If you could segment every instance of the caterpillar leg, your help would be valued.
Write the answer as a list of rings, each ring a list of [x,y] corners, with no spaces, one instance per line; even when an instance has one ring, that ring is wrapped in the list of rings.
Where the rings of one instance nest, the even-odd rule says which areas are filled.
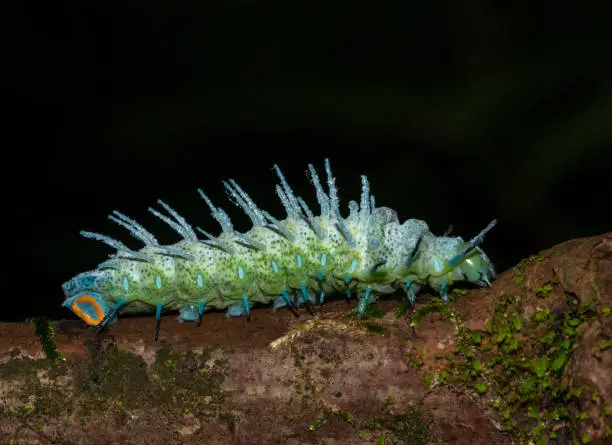
[[[250,322],[250,304],[247,297],[243,297],[242,302],[233,304],[229,306],[226,313],[226,317],[233,317],[246,316]]]
[[[196,326],[199,327],[201,323],[205,307],[205,302],[203,299],[199,304],[199,315],[198,320]]]
[[[273,312],[280,308],[287,306],[292,312],[295,316],[299,317],[299,313],[298,313],[294,304],[291,298],[286,290],[281,291],[282,296],[278,297],[273,304]]]
[[[179,322],[199,322],[201,317],[199,312],[194,305],[186,305],[180,309],[179,314]]]
[[[250,321],[250,307],[248,299],[248,297],[243,297],[243,303],[244,309],[246,313],[247,320]]]
[[[101,331],[109,322],[110,321],[114,321],[115,317],[116,319],[116,314],[118,310],[125,302],[124,298],[120,298],[115,304],[112,309],[108,312],[97,326],[98,331]]]
[[[420,288],[418,284],[414,283],[412,278],[408,277],[407,279],[406,277],[406,287],[405,291],[407,295],[407,297],[411,304],[414,305],[415,303],[416,298],[416,294]]]
[[[369,285],[366,289],[365,294],[361,297],[359,299],[357,311],[357,318],[361,318],[367,307],[371,291],[371,287]]]
[[[448,280],[444,280],[442,283],[441,287],[439,292],[442,299],[444,303],[447,303],[448,301],[448,289],[447,284],[448,286]]]
[[[306,305],[307,309],[311,315],[314,315],[314,312],[312,306],[313,303],[316,303],[315,299],[309,294],[304,284],[303,283],[300,287],[304,304]],[[299,305],[299,299],[298,301],[298,307]]]
[[[319,299],[319,306],[323,306],[325,299],[325,291],[321,291]]]
[[[200,326],[201,322],[205,308],[205,299],[199,302],[197,309],[194,304],[189,304],[182,307],[179,312],[179,322],[197,322],[196,326]]]
[[[155,336],[154,338],[157,343],[158,340],[159,332],[161,321],[161,312],[163,307],[163,303],[158,303],[156,306],[156,323]]]
[[[344,281],[347,286],[346,291],[345,300],[349,305],[352,298],[352,297],[350,289],[350,284],[351,278],[350,274],[347,273],[344,277]]]
[[[324,285],[320,284],[320,287],[321,290],[319,298],[319,306],[322,307],[324,303],[325,299],[325,291],[323,290],[323,286]],[[319,282],[321,284],[324,280],[324,274],[320,271],[318,272],[317,273],[317,278]],[[321,263],[324,263],[323,259]],[[322,258],[324,258],[323,255]]]

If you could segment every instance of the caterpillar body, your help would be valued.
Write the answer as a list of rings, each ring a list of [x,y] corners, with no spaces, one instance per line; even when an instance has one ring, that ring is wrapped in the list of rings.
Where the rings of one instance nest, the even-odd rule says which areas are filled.
[[[400,224],[395,211],[386,207],[376,207],[367,177],[363,175],[360,202],[350,201],[348,218],[341,217],[338,194],[329,161],[325,159],[327,192],[322,184],[314,167],[308,166],[321,214],[316,217],[301,197],[296,196],[278,166],[274,166],[280,181],[275,190],[287,214],[281,221],[259,207],[233,179],[223,183],[228,194],[252,221],[253,227],[244,234],[235,230],[227,213],[212,203],[202,190],[197,190],[222,228],[220,236],[214,236],[198,228],[194,230],[175,210],[162,201],[157,202],[168,214],[163,214],[152,208],[148,210],[172,227],[183,239],[170,247],[159,244],[156,237],[134,220],[115,210],[109,218],[126,229],[145,245],[137,252],[109,236],[81,231],[82,236],[104,242],[117,251],[93,270],[79,274],[62,285],[66,297],[62,305],[69,308],[87,324],[101,328],[115,322],[119,313],[156,313],[155,337],[157,341],[161,314],[178,310],[180,321],[201,322],[204,313],[211,309],[227,309],[226,316],[249,316],[254,304],[272,304],[273,311],[285,307],[297,314],[301,304],[312,312],[313,305],[322,305],[327,294],[357,295],[357,313],[360,318],[368,306],[382,296],[403,288],[410,302],[414,303],[418,291],[424,286],[431,288],[446,302],[449,288],[454,282],[465,281],[481,286],[489,285],[496,275],[493,265],[480,246],[487,232],[497,223],[495,219],[467,243],[460,237],[434,236],[424,221],[411,218]],[[205,236],[199,239],[196,230]]]

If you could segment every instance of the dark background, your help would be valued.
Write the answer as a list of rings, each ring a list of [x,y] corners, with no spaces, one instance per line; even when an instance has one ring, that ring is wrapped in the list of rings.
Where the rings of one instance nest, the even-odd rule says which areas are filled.
[[[273,187],[277,181],[271,165],[278,163],[299,195],[314,207],[315,195],[303,172],[311,161],[322,170],[324,157],[330,157],[345,211],[349,199],[359,199],[360,174],[368,174],[378,205],[395,208],[402,220],[413,217],[425,220],[438,235],[453,223],[453,233],[470,239],[494,217],[500,221],[482,246],[502,272],[526,256],[568,239],[600,234],[612,228],[609,215],[612,126],[611,44],[608,15],[589,6],[521,1],[405,2],[400,6],[377,3],[220,0],[181,5],[167,2],[124,1],[120,6],[89,2],[31,6],[16,2],[2,4],[4,86],[16,100],[8,109],[3,155],[5,202],[5,235],[10,245],[0,320],[22,320],[30,317],[75,318],[62,307],[61,284],[76,274],[93,268],[112,251],[101,243],[80,238],[79,229],[112,235],[135,248],[141,247],[124,230],[105,218],[115,208],[136,219],[166,243],[178,242],[178,236],[146,210],[161,197],[194,225],[217,234],[219,229],[195,189],[201,186],[216,204],[227,209],[240,230],[250,229],[248,219],[226,199],[221,180],[234,177],[260,206],[283,218]]]

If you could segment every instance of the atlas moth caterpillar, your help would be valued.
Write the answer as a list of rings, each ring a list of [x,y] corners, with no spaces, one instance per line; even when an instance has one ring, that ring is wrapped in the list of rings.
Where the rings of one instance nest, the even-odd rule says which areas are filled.
[[[386,207],[377,207],[366,176],[361,176],[362,182],[360,202],[349,201],[349,217],[342,218],[334,175],[326,158],[325,163],[327,192],[322,184],[314,167],[308,166],[321,214],[316,217],[304,200],[295,194],[278,166],[273,165],[281,183],[275,188],[287,215],[281,221],[259,207],[233,179],[223,183],[229,196],[250,218],[254,226],[246,233],[236,232],[227,213],[214,205],[202,190],[198,191],[222,229],[218,237],[192,226],[172,208],[162,201],[157,202],[168,214],[149,208],[150,212],[166,223],[183,238],[177,244],[165,246],[136,221],[115,210],[109,218],[127,230],[145,246],[136,252],[119,241],[101,234],[82,231],[83,236],[106,243],[117,251],[94,270],[77,275],[62,285],[66,297],[63,304],[89,325],[102,328],[115,322],[119,313],[156,313],[155,338],[157,342],[162,312],[179,311],[179,321],[200,323],[205,312],[212,309],[227,309],[226,316],[244,316],[249,319],[254,304],[272,304],[272,311],[285,307],[297,315],[301,304],[312,314],[314,305],[323,305],[326,295],[344,293],[347,300],[356,295],[358,317],[381,296],[403,288],[410,303],[414,304],[416,295],[424,285],[439,293],[444,302],[448,302],[448,289],[454,282],[465,281],[481,286],[489,285],[495,277],[494,266],[480,246],[486,233],[497,223],[495,219],[467,243],[460,237],[434,236],[424,221],[412,218],[400,224],[395,211]],[[199,239],[196,230],[205,237]]]

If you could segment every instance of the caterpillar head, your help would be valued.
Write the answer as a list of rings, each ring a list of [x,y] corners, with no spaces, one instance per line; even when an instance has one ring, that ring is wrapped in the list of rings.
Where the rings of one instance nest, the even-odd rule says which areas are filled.
[[[61,306],[69,308],[87,324],[93,326],[99,326],[111,313],[112,309],[102,297],[100,290],[104,276],[103,272],[97,271],[81,273],[62,285],[63,290],[66,297]],[[114,315],[104,323],[111,324],[117,320]]]
[[[453,278],[458,281],[463,280],[481,286],[490,286],[495,277],[495,270],[493,265],[485,253],[478,245],[482,243],[485,234],[498,222],[494,219],[490,224],[468,243],[466,243],[459,239],[461,248],[453,257],[448,260],[448,264],[453,270]]]
[[[459,263],[453,271],[458,280],[462,280],[481,286],[490,286],[496,275],[495,270],[493,265],[485,253],[480,249],[474,249],[473,253]]]

